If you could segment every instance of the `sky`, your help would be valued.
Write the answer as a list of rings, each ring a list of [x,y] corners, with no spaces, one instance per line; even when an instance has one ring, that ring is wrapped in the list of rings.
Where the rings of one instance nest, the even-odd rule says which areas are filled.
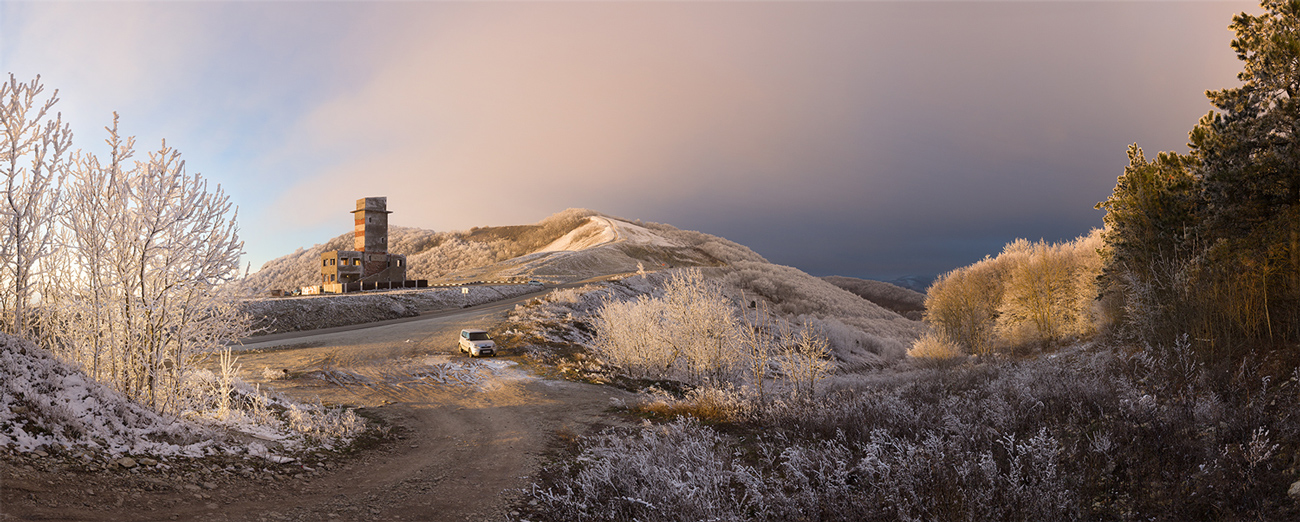
[[[768,260],[812,273],[881,279],[938,274],[998,253],[1013,238],[1068,240],[1101,226],[1103,213],[1092,207],[1110,194],[1132,142],[1148,151],[1186,150],[1187,131],[1211,108],[1204,91],[1235,86],[1240,65],[1230,47],[1232,15],[1262,10],[1252,2],[817,1],[321,2],[0,2],[0,71],[26,82],[38,76],[75,132],[74,147],[104,155],[104,128],[118,111],[122,133],[136,136],[138,156],[165,141],[181,152],[189,169],[220,185],[237,207],[250,268],[350,231],[355,199],[387,195],[391,224],[442,231],[532,223],[572,206],[709,233],[749,246]]]

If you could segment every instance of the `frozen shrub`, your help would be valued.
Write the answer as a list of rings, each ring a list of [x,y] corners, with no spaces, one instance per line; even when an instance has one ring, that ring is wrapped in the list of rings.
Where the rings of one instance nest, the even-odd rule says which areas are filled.
[[[684,398],[677,399],[668,394],[660,393],[645,394],[644,399],[634,407],[639,411],[669,418],[684,417],[713,421],[733,422],[741,420],[750,410],[749,402],[733,386],[719,387],[705,386],[689,390]]]
[[[1020,239],[1007,245],[1001,254],[945,274],[935,281],[927,294],[925,320],[938,331],[971,353],[986,354],[1005,346],[1046,345],[1093,336],[1101,322],[1106,322],[1096,299],[1098,292],[1096,281],[1101,272],[1102,262],[1099,251],[1103,246],[1099,229],[1068,243],[1054,244]]]
[[[909,357],[924,364],[942,364],[961,359],[964,355],[961,349],[953,342],[947,339],[942,333],[930,332],[921,336],[906,353]]]
[[[563,467],[566,478],[546,487],[533,486],[532,497],[539,502],[538,515],[550,520],[583,521],[611,521],[744,520],[746,512],[762,509],[762,480],[752,469],[733,461],[730,452],[717,433],[689,419],[654,427],[647,427],[632,435],[610,432],[588,439],[576,459]]]
[[[1224,366],[1200,365],[1183,338],[1164,347],[1074,347],[1036,358],[982,358],[978,364],[837,377],[836,386],[817,401],[776,400],[734,422],[713,429],[679,423],[672,429],[711,441],[709,452],[643,443],[648,427],[619,445],[608,439],[629,436],[610,432],[585,442],[605,449],[598,458],[626,473],[599,487],[575,475],[582,464],[555,471],[541,490],[575,492],[564,501],[583,506],[590,519],[601,520],[604,506],[620,504],[626,490],[674,501],[636,512],[621,512],[626,519],[687,519],[754,520],[1296,520],[1300,507],[1284,494],[1295,478],[1292,459],[1300,450],[1300,410],[1295,399],[1299,355],[1276,361],[1273,354]],[[637,469],[647,462],[683,462],[690,458],[713,460],[706,464],[690,461],[701,469],[738,471],[729,498],[708,497],[706,506],[689,496],[701,476],[668,481]],[[566,519],[560,515],[537,514],[543,520]]]
[[[677,379],[692,383],[729,381],[739,367],[744,352],[737,346],[736,332],[738,325],[732,306],[697,270],[685,270],[676,273],[668,280],[663,298],[653,298],[643,295],[632,301],[608,301],[600,310],[595,322],[597,352],[607,360],[637,376]]]

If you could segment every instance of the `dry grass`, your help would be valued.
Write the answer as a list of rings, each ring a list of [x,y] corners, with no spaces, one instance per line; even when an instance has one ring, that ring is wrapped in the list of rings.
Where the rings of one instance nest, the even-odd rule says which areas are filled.
[[[632,407],[633,411],[655,418],[666,419],[689,417],[708,422],[736,422],[742,418],[746,409],[746,402],[735,390],[706,387],[692,390],[682,399],[677,399],[667,394],[659,394],[651,396]]]
[[[960,346],[948,339],[942,333],[930,332],[920,337],[907,352],[908,357],[914,361],[924,366],[940,366],[952,364],[965,358]]]

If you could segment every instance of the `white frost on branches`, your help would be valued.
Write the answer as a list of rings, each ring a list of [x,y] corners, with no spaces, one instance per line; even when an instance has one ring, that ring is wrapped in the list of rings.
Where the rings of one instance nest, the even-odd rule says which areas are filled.
[[[51,317],[62,334],[51,340],[64,355],[83,364],[92,376],[110,382],[129,397],[165,411],[173,408],[182,377],[198,355],[212,352],[245,333],[248,321],[233,298],[220,292],[220,285],[236,277],[242,252],[233,207],[219,186],[212,189],[201,175],[187,173],[179,152],[164,143],[144,161],[127,162],[133,155],[133,140],[119,137],[116,114],[107,141],[112,151],[106,162],[91,154],[81,155],[73,168],[68,213],[63,223],[68,235],[67,252],[77,260],[70,272],[78,278],[71,297],[53,309]]]
[[[0,85],[0,132],[0,182],[5,183],[0,206],[0,330],[35,340],[62,358],[80,363],[93,378],[109,383],[130,398],[165,412],[177,410],[182,378],[200,356],[244,335],[249,322],[223,284],[237,277],[242,248],[234,208],[219,186],[211,187],[201,175],[188,173],[179,152],[163,143],[144,160],[134,160],[134,139],[119,136],[116,113],[108,134],[109,156],[103,159],[85,152],[70,153],[71,132],[58,115],[49,117],[58,93],[42,101],[40,78],[21,84],[11,74],[8,82]]]
[[[28,83],[19,83],[11,73],[8,82],[0,83],[0,171],[4,190],[0,206],[0,331],[27,334],[31,327],[27,311],[34,300],[37,278],[41,275],[42,263],[55,251],[52,247],[62,198],[62,188],[69,161],[68,152],[72,139],[72,131],[57,112],[51,119],[49,112],[58,101],[57,90],[43,101],[38,100],[44,89],[38,77]]]

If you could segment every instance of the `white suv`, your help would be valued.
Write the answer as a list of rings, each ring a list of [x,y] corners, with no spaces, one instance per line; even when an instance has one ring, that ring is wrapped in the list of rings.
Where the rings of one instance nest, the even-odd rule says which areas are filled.
[[[459,348],[462,353],[469,353],[472,357],[486,355],[495,355],[496,349],[495,342],[491,339],[486,331],[473,329],[466,329],[461,331],[459,341]]]

